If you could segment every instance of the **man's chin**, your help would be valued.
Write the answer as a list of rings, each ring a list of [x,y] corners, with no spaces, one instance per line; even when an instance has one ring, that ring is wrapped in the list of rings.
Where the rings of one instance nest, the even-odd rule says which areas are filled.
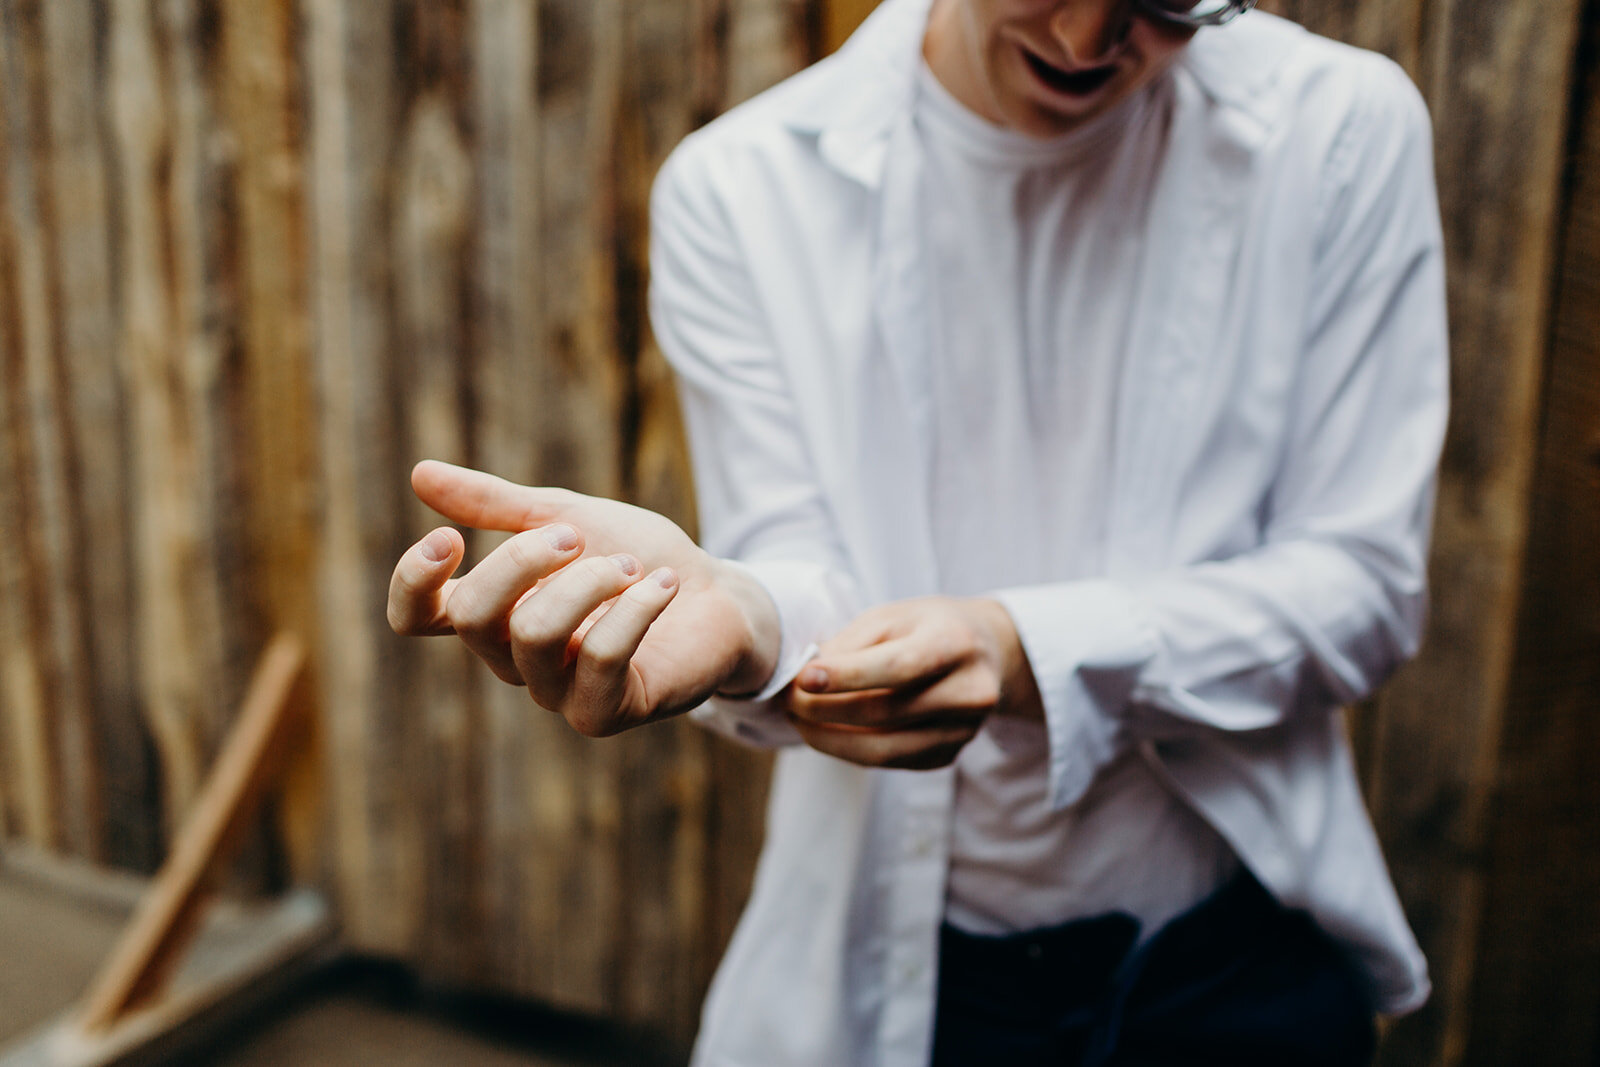
[[[1069,134],[1083,127],[1106,112],[1118,97],[1107,94],[1103,97],[1084,102],[1083,106],[1065,109],[1057,105],[1030,99],[1017,103],[1007,117],[1011,126],[1020,132],[1038,139],[1048,139]]]

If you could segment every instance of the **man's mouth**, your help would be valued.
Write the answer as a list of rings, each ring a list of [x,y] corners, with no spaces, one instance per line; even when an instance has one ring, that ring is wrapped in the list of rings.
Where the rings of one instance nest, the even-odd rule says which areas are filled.
[[[1108,83],[1117,71],[1116,65],[1105,65],[1069,71],[1055,66],[1045,61],[1027,49],[1023,49],[1023,54],[1028,64],[1040,81],[1056,92],[1074,96],[1090,96]]]

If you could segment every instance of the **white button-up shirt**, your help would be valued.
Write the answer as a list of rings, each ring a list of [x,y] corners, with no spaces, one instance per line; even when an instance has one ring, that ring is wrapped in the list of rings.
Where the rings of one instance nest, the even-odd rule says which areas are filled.
[[[1415,649],[1421,624],[1428,516],[1447,397],[1442,257],[1426,110],[1404,74],[1382,58],[1322,40],[1267,15],[1248,14],[1226,28],[1201,31],[1152,93],[1167,117],[1167,142],[1138,233],[1143,246],[1114,408],[1101,573],[994,590],[1013,618],[1045,700],[1049,803],[1069,808],[1121,752],[1139,750],[1285,904],[1306,909],[1359,960],[1384,1011],[1408,1011],[1427,996],[1426,968],[1398,905],[1362,804],[1338,707],[1369,692]],[[679,375],[707,550],[745,562],[773,595],[785,628],[778,670],[764,697],[789,680],[814,646],[869,604],[941,592],[933,535],[930,276],[917,197],[923,167],[910,119],[928,0],[889,0],[841,52],[692,135],[666,164],[653,196],[652,313],[658,339]],[[810,751],[764,701],[711,701],[698,716],[748,742],[780,746],[765,845],[750,903],[708,999],[696,1062],[711,1065],[922,1065],[929,1055],[954,773],[867,770]],[[1033,520],[1041,487],[1016,480],[995,523]]]

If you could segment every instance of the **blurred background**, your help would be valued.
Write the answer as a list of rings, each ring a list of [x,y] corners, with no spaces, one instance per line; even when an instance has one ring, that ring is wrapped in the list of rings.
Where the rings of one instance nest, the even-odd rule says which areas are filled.
[[[835,47],[873,4],[843,0],[0,0],[0,854],[21,864],[56,858],[143,875],[154,871],[197,794],[264,644],[285,628],[307,641],[312,721],[227,878],[233,896],[270,896],[293,884],[316,886],[333,902],[345,945],[371,966],[549,1027],[617,1024],[672,1060],[692,1037],[700,998],[745,896],[760,838],[767,760],[675,722],[599,743],[578,737],[448,643],[392,637],[381,610],[393,560],[432,523],[406,485],[411,463],[430,456],[645,504],[694,527],[690,478],[669,378],[644,317],[647,194],[658,163],[689,130]],[[1434,1000],[1387,1033],[1384,1065],[1600,1065],[1600,375],[1600,0],[1284,0],[1264,6],[1402,62],[1432,105],[1450,267],[1455,409],[1438,506],[1432,623],[1424,654],[1353,720],[1364,785],[1402,897],[1434,968]],[[34,915],[0,900],[46,954],[73,936],[71,918]],[[33,967],[0,925],[0,989],[34,984]]]

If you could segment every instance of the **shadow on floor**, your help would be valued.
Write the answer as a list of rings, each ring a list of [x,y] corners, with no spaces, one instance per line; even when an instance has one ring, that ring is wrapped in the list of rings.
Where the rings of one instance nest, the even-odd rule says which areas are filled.
[[[685,1052],[652,1033],[505,998],[430,988],[399,964],[345,956],[323,968],[200,1046],[192,1045],[165,1063],[225,1067],[369,1067],[678,1067],[687,1060]],[[59,1015],[80,995],[115,941],[127,918],[126,911],[93,906],[0,872],[0,1049]]]
[[[409,970],[397,964],[361,959],[347,959],[334,964],[298,987],[290,997],[248,1020],[226,1038],[195,1052],[193,1062],[226,1067],[277,1067],[284,1064],[354,1065],[375,1064],[409,1067],[462,1064],[485,1067],[674,1067],[686,1062],[681,1050],[670,1050],[658,1036],[607,1022],[558,1012],[517,1000],[434,989],[418,982]]]

